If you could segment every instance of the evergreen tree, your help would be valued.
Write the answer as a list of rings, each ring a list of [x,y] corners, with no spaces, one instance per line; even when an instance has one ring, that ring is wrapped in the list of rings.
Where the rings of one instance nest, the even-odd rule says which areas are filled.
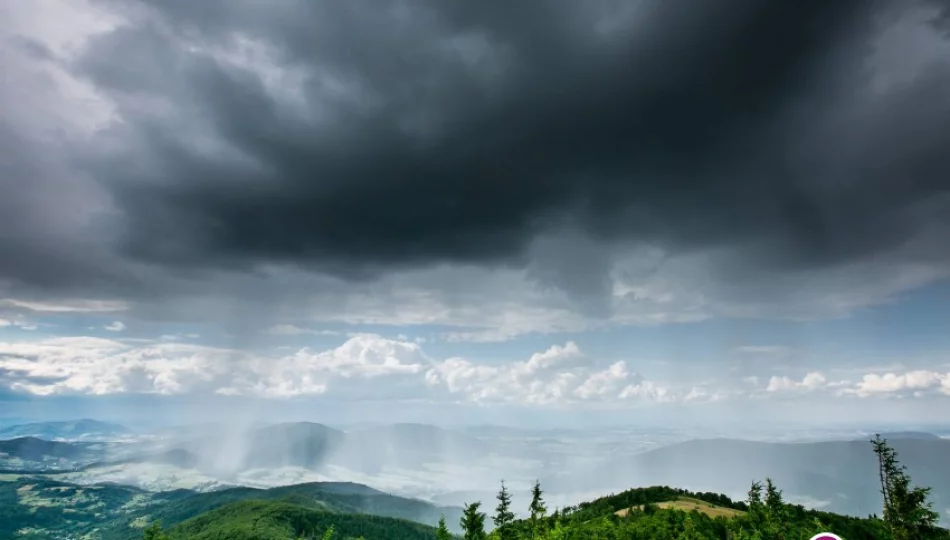
[[[151,525],[144,530],[144,540],[170,540],[170,538],[163,530],[159,521],[156,521]]]
[[[515,534],[512,526],[516,517],[511,510],[511,496],[502,480],[500,490],[497,496],[498,503],[493,520],[498,540],[515,540]]]
[[[937,534],[936,527],[940,515],[932,510],[931,503],[927,501],[931,488],[927,487],[912,487],[910,477],[906,472],[906,468],[898,462],[896,451],[878,434],[870,441],[878,458],[879,474],[883,504],[883,517],[895,540],[920,540],[933,537]]]
[[[487,536],[484,529],[486,515],[478,510],[481,505],[480,501],[464,505],[460,526],[463,532],[463,540],[485,540]]]
[[[331,525],[324,533],[322,537],[322,540],[333,540],[335,533],[335,527]]]
[[[765,516],[764,509],[762,502],[762,483],[754,480],[747,494],[747,504],[749,509],[748,512],[751,518],[755,521],[764,521]]]
[[[782,493],[775,485],[770,478],[766,478],[765,494],[765,519],[766,517],[765,529],[766,537],[778,540],[784,540],[786,531],[788,527],[786,517],[787,509],[783,500]]]
[[[452,536],[447,528],[444,515],[440,516],[440,517],[436,531],[436,536],[437,540],[451,540]]]
[[[541,490],[539,481],[536,481],[532,489],[532,498],[529,507],[529,523],[532,539],[540,539],[545,537],[545,520],[547,510],[542,497],[543,491]]]

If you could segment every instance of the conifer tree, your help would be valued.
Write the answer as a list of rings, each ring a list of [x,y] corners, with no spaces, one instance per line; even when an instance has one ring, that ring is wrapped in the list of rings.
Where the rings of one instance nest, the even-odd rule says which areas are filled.
[[[920,540],[933,536],[940,515],[932,510],[931,503],[927,501],[931,488],[927,487],[912,487],[910,477],[906,472],[906,468],[898,462],[896,451],[878,434],[870,441],[878,458],[879,474],[883,504],[883,518],[895,540]]]
[[[444,515],[441,515],[437,527],[436,532],[436,536],[437,540],[451,540],[452,536],[450,532],[447,528]]]
[[[486,517],[485,513],[478,511],[481,505],[480,501],[464,505],[460,526],[463,532],[463,540],[485,540],[487,536],[484,529],[484,525]]]
[[[778,540],[784,540],[787,527],[787,523],[786,516],[787,510],[784,503],[781,490],[778,489],[770,478],[766,478],[765,495],[765,512],[766,522],[765,526],[768,537]]]
[[[547,509],[542,498],[543,492],[540,487],[540,482],[536,481],[532,489],[532,498],[529,507],[529,521],[532,539],[537,539],[544,538],[545,534],[544,525],[544,519],[546,516]]]
[[[747,503],[749,510],[749,515],[756,521],[760,521],[764,520],[764,508],[762,502],[762,483],[754,480],[747,495]]]
[[[500,490],[497,496],[498,503],[493,520],[498,540],[515,540],[514,530],[512,526],[516,517],[511,510],[511,496],[502,480]]]
[[[163,531],[160,521],[155,521],[148,527],[144,531],[144,540],[170,540],[170,537]]]

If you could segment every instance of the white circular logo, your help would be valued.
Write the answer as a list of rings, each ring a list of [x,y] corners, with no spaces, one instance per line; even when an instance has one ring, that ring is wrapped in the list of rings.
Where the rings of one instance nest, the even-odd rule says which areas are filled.
[[[825,533],[820,533],[812,537],[810,540],[842,540],[842,538],[836,534],[824,532]]]

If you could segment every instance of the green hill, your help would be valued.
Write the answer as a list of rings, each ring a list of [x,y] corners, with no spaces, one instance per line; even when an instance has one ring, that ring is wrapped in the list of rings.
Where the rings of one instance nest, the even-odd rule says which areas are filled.
[[[364,514],[412,521],[424,524],[435,525],[442,514],[454,525],[458,523],[460,516],[460,509],[453,507],[439,507],[423,501],[389,495],[358,484],[336,483],[306,483],[267,489],[235,488],[212,492],[196,494],[155,507],[147,516],[148,521],[158,520],[169,525],[179,523],[201,514],[232,503],[252,500],[287,503],[310,510],[355,514]],[[135,529],[130,530],[126,522],[109,531],[103,538],[136,538],[140,533]],[[142,524],[141,518],[136,524]]]
[[[715,504],[690,497],[680,497],[674,500],[661,502],[656,504],[657,508],[682,510],[686,512],[696,511],[705,514],[711,518],[722,517],[732,518],[746,514],[743,511],[721,506]],[[644,505],[634,507],[620,510],[615,512],[616,515],[623,517],[629,513],[638,510],[642,510],[646,507]]]
[[[471,536],[490,540],[806,540],[819,532],[833,531],[846,540],[893,540],[884,522],[876,517],[858,518],[811,510],[782,502],[780,490],[767,486],[745,502],[734,501],[721,494],[692,492],[663,486],[632,489],[561,509],[534,522],[529,519],[517,520],[485,536]],[[322,538],[332,525],[335,540],[363,538],[367,540],[433,539],[438,537],[432,527],[399,519],[335,511],[286,501],[248,500],[224,505],[168,528],[168,540],[232,540],[310,538]],[[937,529],[913,540],[949,540],[948,531]],[[485,508],[490,515],[481,518],[490,529],[493,517],[491,508]]]
[[[664,486],[636,488],[562,509],[557,516],[548,519],[549,528],[559,527],[568,538],[593,538],[654,539],[658,540],[688,538],[692,540],[743,538],[740,531],[761,531],[766,521],[764,507],[742,501],[734,501],[724,495],[711,493],[696,493]],[[807,539],[818,532],[833,531],[846,540],[881,540],[887,538],[882,520],[875,518],[859,518],[812,510],[782,502],[774,512],[774,524],[786,533],[788,539]],[[526,528],[527,522],[523,521],[516,526]]]
[[[376,516],[356,514],[345,514],[319,510],[285,502],[255,500],[231,503],[186,521],[170,530],[168,535],[173,539],[204,540],[284,540],[292,538],[320,538],[328,529],[333,528],[337,538],[344,539],[361,537],[374,540],[432,540],[436,539],[435,528],[405,520]]]
[[[6,440],[0,440],[0,469],[8,471],[22,471],[65,470],[74,468],[78,464],[87,464],[100,460],[108,447],[108,443],[50,441],[30,436]]]
[[[81,419],[77,420],[30,423],[0,427],[0,439],[10,439],[24,437],[34,437],[49,440],[61,439],[66,440],[109,440],[135,434],[132,430],[118,424],[98,421],[93,419]]]
[[[806,540],[824,532],[833,532],[845,540],[950,540],[950,531],[937,526],[938,515],[929,499],[930,487],[914,485],[896,450],[878,435],[871,442],[877,468],[866,471],[871,477],[876,473],[882,498],[882,517],[859,518],[806,509],[802,506],[786,503],[782,492],[770,478],[763,483],[752,482],[745,502],[737,502],[724,495],[705,492],[694,492],[662,486],[632,489],[555,511],[549,516],[544,504],[540,484],[536,483],[532,492],[528,519],[516,521],[511,504],[511,495],[503,483],[496,497],[497,505],[490,517],[481,510],[481,501],[465,505],[462,525],[466,540],[485,540],[484,528],[489,518],[494,527],[489,539],[500,540]]]
[[[744,493],[753,479],[770,477],[784,489],[790,500],[820,502],[826,510],[849,515],[864,516],[881,510],[876,458],[865,440],[794,443],[759,442],[728,439],[698,439],[670,445],[586,470],[572,472],[546,483],[551,492],[603,489],[605,479],[611,479],[618,490],[627,486],[672,485],[699,491],[714,490],[735,496]],[[912,477],[923,479],[932,489],[930,496],[935,508],[941,511],[950,507],[950,440],[920,434],[898,433],[892,443]]]
[[[309,511],[340,514],[364,514],[367,519],[377,516],[432,525],[444,514],[454,528],[459,523],[460,509],[451,507],[439,507],[423,501],[393,496],[359,484],[335,482],[299,484],[271,489],[236,488],[204,493],[182,490],[156,493],[118,484],[101,484],[85,486],[56,481],[40,476],[11,475],[0,478],[0,538],[48,539],[85,538],[92,540],[125,540],[142,538],[142,528],[157,519],[168,526],[173,526],[205,513],[236,503],[254,500],[263,502],[288,504]]]

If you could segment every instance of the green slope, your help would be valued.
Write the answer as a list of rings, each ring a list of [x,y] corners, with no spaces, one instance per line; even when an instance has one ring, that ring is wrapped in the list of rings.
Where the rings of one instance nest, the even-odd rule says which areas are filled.
[[[60,482],[41,477],[8,475],[0,478],[0,538],[49,539],[82,538],[116,522],[125,522],[152,509],[193,494],[187,491],[151,493],[132,487],[113,484],[82,486]]]
[[[557,523],[565,539],[599,537],[633,539],[669,539],[690,538],[696,540],[736,538],[744,538],[741,532],[760,531],[764,528],[761,508],[752,509],[747,502],[734,501],[724,495],[711,493],[698,493],[662,486],[636,488],[563,509],[558,519],[548,519],[549,529]],[[819,532],[833,531],[846,540],[881,540],[887,538],[882,521],[875,518],[859,518],[806,509],[799,505],[783,504],[775,520],[786,534],[785,538],[806,539]],[[671,503],[684,500],[708,504],[722,511],[718,512],[695,511]],[[527,522],[518,522],[517,527],[526,531]]]
[[[154,493],[127,486],[112,484],[82,486],[29,475],[0,477],[0,538],[50,539],[85,538],[92,540],[122,540],[142,538],[142,527],[157,519],[168,526],[173,526],[204,513],[234,503],[251,500],[286,503],[311,511],[330,511],[340,514],[363,514],[408,520],[434,526],[443,512],[451,525],[457,524],[460,510],[452,507],[443,508],[422,501],[389,495],[359,484],[337,483],[309,483],[269,489],[236,488],[206,493],[197,493],[187,490]]]
[[[269,489],[237,488],[197,494],[156,507],[146,515],[149,521],[158,520],[167,525],[175,524],[230,503],[251,500],[285,502],[311,510],[331,511],[341,513],[357,513],[408,520],[434,526],[443,513],[451,524],[459,523],[460,509],[452,507],[439,507],[423,501],[393,496],[356,484],[326,483],[307,483]],[[103,535],[104,540],[135,538],[139,531],[130,528],[128,523],[121,523],[107,530]],[[141,525],[141,519],[134,524]]]
[[[191,519],[171,529],[168,534],[174,539],[203,540],[284,540],[294,538],[320,538],[332,525],[337,539],[362,538],[369,540],[432,540],[436,538],[434,528],[405,520],[358,514],[344,514],[318,510],[284,502],[254,500],[231,503]]]

